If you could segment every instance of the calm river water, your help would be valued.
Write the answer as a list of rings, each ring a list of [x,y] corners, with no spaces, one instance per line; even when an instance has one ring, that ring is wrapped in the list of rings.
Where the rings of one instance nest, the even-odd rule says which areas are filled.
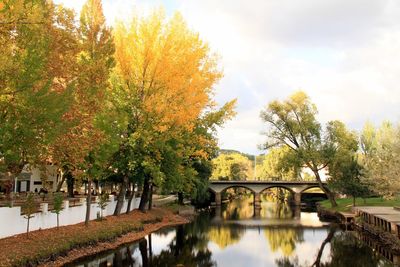
[[[302,212],[294,210],[286,204],[279,204],[263,200],[261,212],[254,216],[251,198],[236,199],[219,210],[213,210],[200,214],[194,222],[186,225],[165,229],[152,234],[138,242],[125,245],[117,250],[104,253],[72,263],[67,266],[146,266],[196,266],[205,267],[209,266],[234,267],[280,266],[284,267],[299,266],[320,266],[355,267],[393,266],[391,262],[366,245],[357,234],[350,232],[345,232],[330,224],[321,222],[315,212]]]

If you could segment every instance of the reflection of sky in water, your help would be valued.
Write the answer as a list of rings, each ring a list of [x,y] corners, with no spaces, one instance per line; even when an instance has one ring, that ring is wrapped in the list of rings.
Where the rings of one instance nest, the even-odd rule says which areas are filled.
[[[313,212],[301,212],[300,221],[301,225],[306,226],[322,226],[327,224],[325,223],[323,223],[319,220],[318,215],[317,213]]]
[[[260,230],[254,229],[246,229],[246,231],[238,243],[234,244],[222,249],[216,244],[210,240],[209,247],[213,254],[213,258],[218,262],[218,266],[255,266],[276,266],[275,260],[285,257],[284,253],[280,249],[272,251],[271,247],[263,232],[264,228]],[[308,266],[308,264],[312,264],[320,246],[327,233],[327,229],[302,229],[304,237],[304,242],[296,243],[292,254],[288,257],[291,258],[298,257],[300,264]],[[324,261],[327,259],[328,253],[324,253],[322,260]],[[329,247],[327,247],[327,251],[329,251]]]
[[[175,232],[174,228],[169,228],[171,229],[163,229],[160,234],[156,233],[155,233],[151,235],[152,241],[152,248],[153,254],[157,255],[171,243],[175,237]],[[150,238],[146,237],[147,241]]]

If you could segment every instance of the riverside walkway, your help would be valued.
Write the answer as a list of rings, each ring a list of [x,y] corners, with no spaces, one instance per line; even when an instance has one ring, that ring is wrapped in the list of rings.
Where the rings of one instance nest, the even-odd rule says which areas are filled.
[[[360,216],[365,223],[372,225],[384,231],[389,232],[396,236],[400,239],[400,212],[399,208],[393,207],[383,207],[367,206],[362,207],[355,207],[354,210],[356,216]]]

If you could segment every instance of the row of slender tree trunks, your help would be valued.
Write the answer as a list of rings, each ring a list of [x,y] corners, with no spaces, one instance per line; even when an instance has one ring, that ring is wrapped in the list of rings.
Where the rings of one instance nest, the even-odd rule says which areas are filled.
[[[119,190],[117,198],[117,203],[113,215],[118,216],[122,213],[122,209],[125,199],[127,199],[127,206],[126,213],[128,214],[131,210],[132,202],[135,197],[134,186],[129,180],[127,176],[124,176],[123,180],[119,187]],[[144,181],[143,186],[139,207],[138,209],[145,213],[146,209],[150,210],[152,206],[152,201],[153,185],[149,177],[146,177]],[[86,199],[86,212],[85,223],[87,226],[90,219],[91,200],[92,198],[92,191],[91,189],[94,182],[90,177],[87,182]],[[74,179],[71,173],[65,173],[57,188],[57,191],[60,191],[63,184],[66,180],[68,189],[68,197],[74,197]]]

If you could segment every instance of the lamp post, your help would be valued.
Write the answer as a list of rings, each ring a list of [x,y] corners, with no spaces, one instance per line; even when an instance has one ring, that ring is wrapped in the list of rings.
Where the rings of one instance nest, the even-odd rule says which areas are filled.
[[[256,180],[256,160],[257,156],[255,153],[254,158],[254,180]]]

